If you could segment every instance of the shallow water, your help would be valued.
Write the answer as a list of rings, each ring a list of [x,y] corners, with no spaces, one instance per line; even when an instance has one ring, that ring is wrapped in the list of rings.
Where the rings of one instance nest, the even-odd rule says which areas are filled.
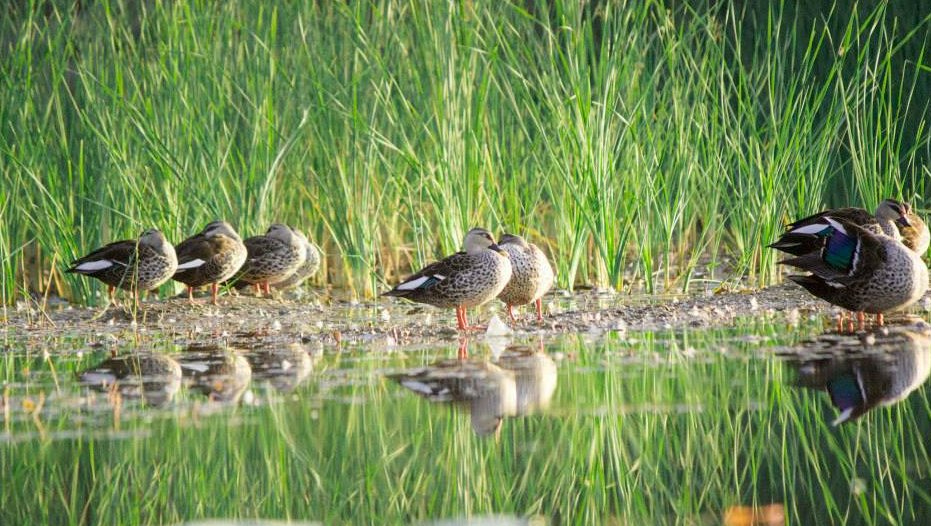
[[[823,334],[822,319],[742,318],[733,328],[648,331],[607,330],[562,334],[519,334],[501,338],[451,337],[408,345],[354,341],[324,345],[314,339],[222,338],[192,346],[180,337],[106,340],[96,336],[8,339],[0,360],[3,385],[0,469],[4,474],[0,524],[171,523],[218,518],[318,521],[324,523],[463,523],[463,517],[478,517],[490,524],[886,524],[920,524],[931,519],[931,472],[926,437],[931,436],[931,406],[926,382],[931,365],[931,338],[924,325],[899,326],[863,335]]]

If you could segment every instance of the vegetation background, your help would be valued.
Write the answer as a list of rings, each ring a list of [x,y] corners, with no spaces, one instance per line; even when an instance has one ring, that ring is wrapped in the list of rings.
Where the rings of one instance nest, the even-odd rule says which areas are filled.
[[[524,234],[546,247],[556,265],[560,286],[589,285],[652,291],[689,288],[700,268],[716,278],[745,278],[762,285],[776,278],[775,254],[765,248],[789,218],[841,203],[871,207],[886,196],[906,198],[922,209],[928,197],[929,12],[927,2],[737,2],[638,0],[455,2],[384,0],[345,2],[33,0],[14,2],[0,12],[0,289],[4,304],[33,293],[93,302],[98,284],[61,274],[65,263],[103,243],[157,226],[175,243],[217,217],[228,219],[247,237],[280,220],[305,229],[327,252],[325,281],[361,297],[371,296],[400,274],[456,249],[464,232],[473,224]]]

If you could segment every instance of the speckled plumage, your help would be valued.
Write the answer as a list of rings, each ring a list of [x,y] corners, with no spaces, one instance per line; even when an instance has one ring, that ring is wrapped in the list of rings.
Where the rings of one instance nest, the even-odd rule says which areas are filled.
[[[512,307],[537,302],[553,286],[554,274],[552,268],[544,253],[536,245],[528,243],[520,236],[505,234],[499,242],[499,246],[509,254],[513,270],[511,278],[498,297],[508,305],[509,315]],[[542,309],[538,304],[538,319],[542,319]]]
[[[273,288],[284,290],[294,288],[299,286],[307,279],[315,274],[319,269],[321,261],[321,257],[320,252],[316,246],[308,240],[306,236],[298,230],[293,230],[304,245],[305,249],[305,262],[292,274],[286,279],[278,283],[273,284]]]
[[[498,247],[487,230],[477,228],[471,230],[466,236],[464,243],[464,250],[426,267],[408,278],[383,295],[401,297],[418,302],[445,308],[456,308],[459,328],[466,330],[465,309],[481,305],[497,297],[511,279],[512,269],[508,254]]]
[[[926,223],[915,213],[909,211],[906,215],[908,221],[908,225],[899,227],[903,244],[921,256],[925,254],[931,244],[931,233]]]
[[[199,233],[185,240],[176,247],[178,259],[178,268],[172,279],[187,284],[190,298],[194,288],[206,285],[212,285],[212,299],[216,304],[217,284],[231,278],[243,265],[247,256],[246,246],[231,225],[223,221],[216,221],[209,224]]]
[[[301,241],[288,226],[281,224],[273,224],[265,235],[250,237],[244,241],[248,254],[246,260],[237,276],[236,281],[250,284],[263,285],[267,294],[270,285],[283,281],[296,271],[304,262],[306,250],[304,245]]]
[[[66,272],[71,273],[78,273],[99,279],[110,287],[110,296],[112,301],[114,288],[119,288],[136,292],[154,289],[169,279],[175,272],[177,265],[177,258],[174,248],[158,229],[151,229],[144,232],[138,240],[122,240],[108,244],[73,262]]]
[[[815,295],[833,304],[852,311],[880,314],[905,308],[919,300],[928,288],[928,271],[919,255],[894,238],[873,232],[848,221],[835,218],[828,214],[818,221],[811,222],[801,232],[796,228],[794,235],[808,235],[820,240],[818,249],[781,262],[803,270],[811,271],[810,275],[788,277]]]

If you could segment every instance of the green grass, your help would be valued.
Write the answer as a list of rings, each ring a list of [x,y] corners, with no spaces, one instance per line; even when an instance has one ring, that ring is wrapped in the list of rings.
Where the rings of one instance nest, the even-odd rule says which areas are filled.
[[[80,392],[70,374],[97,363],[105,353],[44,359],[38,354],[0,363],[3,379],[11,384],[14,398],[48,396],[40,422],[47,439],[35,437],[0,445],[0,467],[4,474],[0,516],[4,524],[157,524],[203,517],[257,517],[322,521],[326,524],[359,523],[407,524],[421,519],[502,513],[544,516],[559,524],[605,523],[610,517],[623,524],[719,524],[728,506],[782,504],[790,524],[917,524],[927,520],[930,503],[927,440],[931,410],[926,386],[898,405],[873,411],[857,423],[831,428],[834,412],[825,393],[790,388],[791,376],[783,362],[769,354],[771,346],[792,342],[815,329],[807,326],[786,337],[783,327],[760,321],[731,331],[644,334],[589,342],[586,336],[569,336],[547,343],[547,351],[574,357],[559,364],[559,381],[548,413],[505,420],[499,438],[474,436],[466,412],[424,401],[380,376],[386,368],[418,366],[455,353],[455,348],[374,356],[366,348],[329,354],[319,362],[309,382],[292,394],[268,393],[270,406],[231,408],[219,415],[193,417],[201,395],[182,389],[173,410],[130,414],[126,408],[119,429],[139,436],[117,440],[94,434],[114,428],[111,416],[71,402]],[[28,417],[10,423],[13,438],[35,432],[38,425]],[[82,432],[81,438],[54,438],[57,432]],[[483,355],[485,346],[473,343],[472,355]],[[51,382],[51,364],[60,379],[57,389]]]
[[[99,285],[60,273],[62,264],[102,243],[158,226],[175,242],[221,216],[251,236],[276,220],[304,227],[329,255],[325,280],[365,298],[413,268],[455,249],[473,224],[528,234],[550,251],[562,287],[580,284],[654,290],[687,288],[696,265],[732,264],[715,278],[747,277],[764,284],[775,277],[775,256],[764,248],[789,218],[829,205],[856,203],[871,207],[885,196],[904,197],[926,207],[928,67],[925,56],[928,22],[906,8],[823,2],[819,16],[806,16],[785,6],[745,11],[730,3],[629,1],[588,3],[554,0],[541,9],[525,2],[296,2],[275,7],[260,1],[82,2],[32,0],[0,14],[0,198],[0,292],[6,302],[43,287],[80,301],[92,301]]]

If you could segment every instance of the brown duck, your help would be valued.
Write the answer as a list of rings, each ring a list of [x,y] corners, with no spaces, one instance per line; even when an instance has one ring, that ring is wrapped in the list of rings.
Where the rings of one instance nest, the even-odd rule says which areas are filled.
[[[444,308],[456,308],[458,328],[463,331],[469,329],[465,309],[481,305],[497,297],[511,279],[512,267],[507,253],[495,243],[490,233],[484,228],[474,228],[466,234],[463,244],[463,250],[440,261],[429,265],[382,295],[401,297],[417,302]]]
[[[121,240],[106,245],[73,262],[66,272],[81,274],[96,278],[108,285],[108,296],[111,303],[116,304],[115,288],[132,291],[137,306],[139,302],[139,292],[154,289],[169,279],[176,272],[177,260],[174,248],[158,229],[148,229],[136,240]]]
[[[240,237],[230,224],[224,221],[215,221],[210,223],[199,233],[186,239],[176,247],[178,266],[173,279],[187,285],[189,301],[194,304],[193,289],[206,285],[211,285],[211,299],[213,304],[217,305],[218,284],[230,278],[241,268],[247,257],[247,249]]]
[[[270,286],[286,280],[290,276],[304,263],[306,256],[306,247],[300,239],[291,228],[283,224],[272,224],[265,235],[255,236],[248,238],[244,241],[248,254],[246,260],[238,274],[234,279],[239,282],[255,285],[257,293],[263,292],[270,294]]]

